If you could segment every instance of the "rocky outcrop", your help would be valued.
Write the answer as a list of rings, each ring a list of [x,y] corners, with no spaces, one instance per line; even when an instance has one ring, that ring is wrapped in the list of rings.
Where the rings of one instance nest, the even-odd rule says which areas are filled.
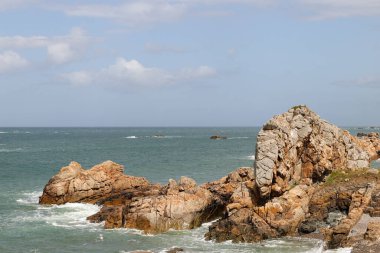
[[[87,218],[93,222],[100,222],[105,221],[105,228],[133,228],[142,230],[148,233],[155,233],[164,232],[170,229],[189,229],[200,226],[202,223],[211,221],[221,216],[231,197],[236,198],[236,190],[244,184],[251,185],[251,189],[254,184],[253,169],[248,167],[244,167],[232,172],[227,176],[213,182],[198,186],[193,179],[185,177],[181,177],[177,183],[174,179],[170,179],[167,185],[163,186],[156,185],[153,191],[151,186],[141,191],[139,190],[118,195],[113,198],[106,199],[102,202],[103,206],[99,212]]]
[[[110,161],[95,166],[89,170],[85,170],[77,163],[73,162],[63,169],[48,182],[40,199],[40,204],[61,204],[69,202],[95,203],[102,206],[101,211],[87,218],[93,222],[104,222],[106,228],[133,228],[142,230],[148,233],[158,233],[173,229],[189,229],[197,227],[206,222],[219,218],[209,228],[206,239],[218,241],[232,240],[234,242],[255,242],[265,239],[283,236],[300,236],[324,239],[329,248],[351,246],[355,249],[377,249],[380,245],[379,233],[380,199],[380,176],[378,170],[368,169],[371,161],[380,157],[380,141],[378,133],[363,133],[356,137],[324,120],[305,106],[297,106],[282,114],[274,117],[265,124],[257,137],[255,168],[247,167],[240,168],[220,179],[199,186],[192,178],[182,177],[177,181],[170,179],[167,185],[152,184],[143,178],[124,175],[122,166]]]
[[[242,191],[242,197],[237,199],[227,206],[227,212],[224,218],[212,224],[206,236],[207,239],[213,239],[217,241],[222,241],[231,240],[234,242],[256,242],[264,239],[273,238],[281,236],[285,236],[296,235],[300,224],[305,218],[308,211],[309,196],[313,188],[308,188],[305,186],[296,186],[282,196],[273,199],[262,206],[255,206],[250,202],[251,196],[248,191]],[[250,204],[240,205],[241,202]],[[231,209],[231,206],[236,207]]]
[[[199,227],[202,223],[213,220],[220,214],[221,208],[218,202],[214,200],[212,193],[206,189],[199,187],[194,180],[186,177],[181,177],[180,181],[169,180],[168,185],[162,188],[161,193],[157,196],[150,196],[142,198],[136,198],[130,203],[124,213],[125,221],[124,227],[141,229],[149,233],[155,233],[164,232],[170,229],[189,229]]]
[[[253,170],[251,167],[241,167],[230,173],[226,176],[218,180],[211,182],[205,184],[200,186],[208,190],[212,193],[214,197],[217,201],[221,205],[226,207],[230,202],[231,197],[235,198],[240,195],[238,193],[242,188],[246,189],[247,187],[253,191],[256,191],[255,180]],[[254,198],[251,201],[257,202],[259,200]],[[257,192],[252,195],[257,196]]]
[[[305,106],[297,106],[292,108],[287,112],[274,117],[265,124],[259,133],[257,139],[255,167],[256,182],[260,191],[261,198],[269,198],[283,194],[293,184],[297,184],[306,181],[318,182],[323,180],[331,171],[338,169],[369,168],[370,161],[378,157],[377,152],[380,148],[380,144],[378,136],[364,136],[360,138],[356,138],[352,136],[346,131],[335,126],[322,119],[315,113]]]
[[[212,140],[223,140],[228,138],[224,136],[214,135],[209,138]]]
[[[89,170],[85,170],[78,162],[72,162],[67,166],[62,168],[59,173],[52,177],[44,188],[43,193],[39,200],[39,204],[63,204],[69,202],[96,203],[102,199],[115,195],[123,191],[149,185],[149,182],[145,178],[123,175],[124,167],[111,161],[107,161],[93,167]]]
[[[315,230],[311,231],[299,231],[303,234],[308,234],[311,232],[316,232],[321,233],[329,248],[334,248],[352,245],[354,241],[363,237],[366,230],[365,219],[361,222],[359,222],[370,205],[371,201],[371,197],[376,189],[376,185],[380,182],[378,175],[365,172],[358,171],[356,172],[351,172],[352,174],[344,180],[323,184],[317,187],[315,192],[311,197],[309,205],[309,213],[307,218],[303,221],[303,225],[308,224],[313,224]],[[367,214],[368,218],[371,216]]]
[[[256,150],[255,172],[252,176],[256,181],[249,185],[245,183],[236,188],[235,193],[226,202],[226,211],[221,219],[213,223],[205,237],[218,241],[231,240],[237,242],[252,242],[274,237],[307,234],[317,231],[328,243],[329,247],[338,247],[345,244],[350,232],[366,210],[371,210],[377,214],[377,208],[368,209],[374,186],[379,182],[374,180],[378,172],[369,173],[368,181],[358,185],[346,175],[356,174],[357,168],[368,168],[371,160],[378,158],[380,140],[375,133],[363,135],[359,138],[352,136],[347,132],[323,120],[316,114],[303,105],[291,109],[286,113],[276,116],[266,123],[258,135]],[[348,185],[337,189],[336,186],[325,189],[331,182]],[[329,177],[330,182],[323,184],[332,171],[337,172]],[[339,181],[340,176],[348,181]],[[364,177],[358,172],[359,179]],[[368,185],[371,180],[372,184]]]

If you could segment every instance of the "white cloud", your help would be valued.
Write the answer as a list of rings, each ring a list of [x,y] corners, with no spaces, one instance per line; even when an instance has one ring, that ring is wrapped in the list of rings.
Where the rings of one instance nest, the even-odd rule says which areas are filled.
[[[20,69],[25,67],[29,65],[28,61],[15,52],[13,51],[6,51],[2,53],[0,53],[0,73],[5,73]]]
[[[296,3],[308,9],[312,12],[311,17],[315,19],[327,19],[344,17],[359,16],[376,16],[380,15],[380,0],[297,0]]]
[[[78,28],[73,28],[68,35],[62,36],[55,36],[51,37],[41,36],[6,36],[0,37],[0,49],[11,49],[34,48],[46,48],[47,55],[49,60],[53,63],[57,64],[61,64],[69,62],[75,60],[79,58],[85,53],[86,47],[91,40],[82,29]]]
[[[0,48],[33,48],[44,47],[48,45],[50,40],[46,37],[42,36],[33,36],[29,37],[19,36],[3,36],[5,37],[0,37]]]
[[[58,43],[50,45],[47,48],[48,55],[50,60],[55,63],[58,64],[60,64],[68,62],[74,59],[75,58],[75,54],[73,50],[71,48],[69,44],[65,43]]]
[[[37,0],[0,0],[0,11],[16,8],[28,6],[28,5],[38,3],[36,2],[40,2]]]
[[[170,71],[160,68],[143,66],[143,64],[136,60],[128,60],[121,58],[116,59],[115,63],[98,71],[83,71],[67,73],[61,76],[67,81],[75,85],[82,85],[91,83],[129,88],[149,88],[173,85],[197,79],[208,78],[216,75],[216,70],[208,66],[202,66],[195,68],[186,68],[175,71]]]
[[[207,5],[207,8],[198,13],[202,15],[217,16],[231,15],[230,10],[213,10],[214,7],[221,4],[233,4],[261,6],[271,6],[279,0],[140,0],[138,1],[134,0],[132,1],[124,1],[120,4],[80,4],[69,6],[60,6],[56,8],[62,10],[68,15],[74,16],[104,18],[116,20],[132,26],[144,24],[171,21],[191,15],[198,12],[200,7]]]
[[[69,7],[66,7],[65,12],[67,15],[74,16],[108,18],[124,22],[131,25],[135,25],[174,20],[184,15],[187,6],[180,1],[167,1],[155,0],[153,1],[127,1],[120,5],[102,4],[95,4],[81,5]]]
[[[117,58],[116,63],[102,70],[101,75],[107,79],[110,79],[117,83],[124,83],[125,85],[140,86],[160,86],[169,84],[173,81],[174,77],[173,75],[166,71],[158,68],[154,68],[146,67],[136,60],[132,60],[128,61],[123,58]]]
[[[226,5],[244,5],[256,7],[266,7],[271,8],[290,9],[288,8],[280,8],[285,6],[305,12],[307,16],[312,19],[326,19],[356,16],[376,16],[380,15],[380,0],[291,0],[287,1],[277,0],[142,0],[140,1],[125,1],[120,4],[92,4],[65,6],[59,6],[67,15],[74,16],[89,17],[106,18],[120,21],[133,26],[142,24],[162,22],[176,20],[188,16],[200,15],[207,16],[232,16],[234,12],[227,8]]]

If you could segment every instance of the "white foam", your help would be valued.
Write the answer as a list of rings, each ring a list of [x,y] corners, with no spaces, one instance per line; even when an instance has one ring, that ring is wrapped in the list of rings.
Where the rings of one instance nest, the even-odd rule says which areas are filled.
[[[0,131],[0,134],[5,134],[9,132]]]
[[[133,136],[128,136],[124,138],[128,139],[137,139],[139,137]]]
[[[7,149],[3,148],[1,150],[0,148],[0,153],[4,153],[15,152],[19,152],[23,150],[22,148]]]
[[[340,248],[336,249],[332,249],[324,251],[322,252],[325,253],[351,253],[352,249],[353,248]]]
[[[127,251],[121,250],[123,251],[119,251],[119,253],[130,253],[139,252],[141,251],[134,251],[136,250],[131,251]],[[147,250],[142,250],[141,252],[146,252],[153,253],[153,251]],[[168,251],[164,251],[162,252],[167,252]],[[161,252],[163,251],[159,251]]]
[[[43,195],[42,194],[42,192],[38,191],[33,191],[35,192],[31,192],[23,193],[23,197],[16,200],[16,202],[23,204],[37,204],[39,200],[39,196]]]
[[[178,138],[182,138],[184,136],[172,136],[158,135],[153,135],[155,136],[150,136],[151,138],[164,139]]]
[[[96,205],[80,203],[68,203],[61,205],[38,205],[39,196],[43,193],[35,191],[33,192],[23,193],[23,197],[16,200],[19,204],[35,207],[33,209],[29,210],[21,216],[15,217],[14,221],[39,222],[44,222],[47,224],[58,227],[71,228],[98,228],[103,225],[100,223],[91,223],[85,218],[96,213],[100,210],[101,207]]]
[[[255,159],[255,155],[249,155],[251,156],[247,156],[248,160],[250,160],[254,161]]]
[[[91,225],[87,220],[87,217],[96,213],[100,210],[100,207],[96,205],[79,203],[67,203],[63,205],[54,205],[47,209],[44,207],[38,208],[44,215],[41,216],[43,220],[47,223],[57,227],[74,228],[87,227]],[[96,225],[98,224],[91,224]]]
[[[108,231],[113,231],[121,233],[128,234],[137,235],[145,237],[153,237],[157,235],[153,234],[146,233],[142,230],[129,228],[114,228],[112,229],[108,229]]]

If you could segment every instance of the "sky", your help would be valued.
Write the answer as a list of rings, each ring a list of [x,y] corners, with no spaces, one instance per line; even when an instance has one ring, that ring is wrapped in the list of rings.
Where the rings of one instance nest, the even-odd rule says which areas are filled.
[[[325,119],[340,126],[380,126],[380,0],[166,0],[88,1],[0,0],[0,127],[29,126],[84,126],[261,126],[274,115],[284,112],[294,105],[305,104]]]

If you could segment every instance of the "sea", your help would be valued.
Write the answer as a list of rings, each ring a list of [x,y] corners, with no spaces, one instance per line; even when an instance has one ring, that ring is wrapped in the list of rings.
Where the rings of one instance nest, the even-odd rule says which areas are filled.
[[[124,253],[136,251],[164,252],[174,247],[180,247],[186,252],[217,252],[296,253],[301,252],[316,253],[323,252],[323,241],[297,238],[284,238],[253,244],[234,244],[229,241],[221,243],[204,240],[209,224],[204,224],[198,229],[179,231],[170,231],[157,235],[148,235],[132,229],[120,229],[104,230],[102,224],[89,223],[85,218],[97,212],[101,208],[95,205],[75,203],[60,205],[38,205],[38,199],[47,181],[71,161],[78,161],[83,167],[89,168],[108,159],[125,166],[125,174],[145,177],[151,181],[166,184],[169,178],[177,179],[184,175],[195,179],[199,184],[219,179],[240,166],[253,166],[256,138],[259,128],[255,127],[233,128],[214,127],[202,128],[154,128],[0,128],[0,253],[32,252],[37,253],[54,253],[77,252],[86,253],[105,252]],[[375,131],[380,129],[366,128],[348,128],[353,133]],[[211,135],[227,136],[226,140],[210,140]],[[341,249],[333,252],[350,252],[350,249]],[[373,166],[380,167],[378,160]]]

